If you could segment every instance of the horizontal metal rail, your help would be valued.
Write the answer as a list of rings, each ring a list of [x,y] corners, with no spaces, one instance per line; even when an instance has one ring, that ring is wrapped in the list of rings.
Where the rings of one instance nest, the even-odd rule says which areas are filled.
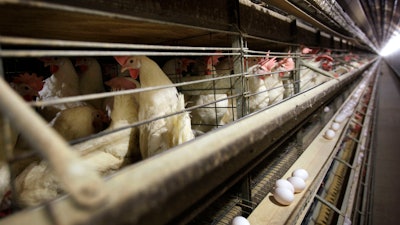
[[[234,56],[241,55],[238,53],[217,53],[213,52],[207,53],[201,52],[197,53],[191,52],[193,53],[183,52],[171,52],[137,51],[108,51],[100,50],[102,51],[90,50],[71,50],[67,51],[59,50],[37,50],[33,51],[29,50],[2,50],[0,53],[0,57],[35,57],[62,56],[66,57],[81,56],[118,56],[135,55],[158,56],[202,56],[219,55]]]
[[[185,50],[192,51],[235,51],[242,50],[239,48],[215,47],[203,47],[181,46],[167,46],[163,45],[133,44],[113,43],[93,42],[77,41],[59,40],[47,39],[27,38],[17,37],[1,36],[0,34],[0,44],[9,45],[19,45],[40,46],[57,47],[80,48],[91,48],[114,49],[119,49],[130,50],[137,49],[144,50],[142,49],[148,50],[152,49],[157,50],[177,50],[181,51]]]

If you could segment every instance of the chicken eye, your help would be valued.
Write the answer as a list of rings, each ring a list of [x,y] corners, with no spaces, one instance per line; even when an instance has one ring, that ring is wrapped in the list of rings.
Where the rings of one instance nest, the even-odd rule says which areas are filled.
[[[132,58],[129,62],[132,64],[134,61]]]

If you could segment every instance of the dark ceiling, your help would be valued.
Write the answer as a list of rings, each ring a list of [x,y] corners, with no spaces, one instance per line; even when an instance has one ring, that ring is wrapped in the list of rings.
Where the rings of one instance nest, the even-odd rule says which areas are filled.
[[[276,6],[284,11],[290,8],[298,10],[308,15],[311,19],[306,19],[307,22],[315,20],[339,34],[351,38],[355,38],[359,40],[374,51],[379,51],[393,35],[395,31],[400,31],[400,0],[251,0],[258,2],[262,1],[266,4]]]
[[[338,2],[346,13],[351,17],[358,27],[360,27],[375,46],[380,50],[383,46],[393,34],[396,31],[400,31],[400,5],[399,0],[338,0]]]

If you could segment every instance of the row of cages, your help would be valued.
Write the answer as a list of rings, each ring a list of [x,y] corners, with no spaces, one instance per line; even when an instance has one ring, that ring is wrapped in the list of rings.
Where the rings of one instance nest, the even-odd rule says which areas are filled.
[[[238,37],[233,43],[231,48],[117,44],[107,44],[33,39],[32,43],[10,44],[4,41],[0,52],[2,83],[1,96],[20,96],[13,102],[2,101],[1,134],[1,173],[0,191],[2,216],[6,217],[25,208],[36,206],[66,194],[51,166],[55,151],[51,153],[38,151],[41,147],[35,147],[35,138],[42,133],[41,127],[30,127],[29,121],[22,122],[25,111],[18,118],[17,112],[26,108],[15,108],[24,104],[59,137],[102,177],[107,177],[122,169],[153,157],[185,142],[193,141],[242,118],[251,116],[286,101],[294,96],[300,95],[328,81],[359,69],[373,60],[374,55],[333,49],[291,47],[282,52],[270,51],[255,51],[248,48],[245,39]]]

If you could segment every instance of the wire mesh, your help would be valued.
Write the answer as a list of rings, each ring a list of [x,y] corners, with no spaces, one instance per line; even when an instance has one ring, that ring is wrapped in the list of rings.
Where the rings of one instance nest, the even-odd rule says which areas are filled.
[[[88,133],[78,136],[64,136],[66,141],[83,157],[90,159],[99,152],[112,155],[113,159],[110,164],[97,168],[104,176],[109,175],[123,167],[137,162],[147,157],[140,151],[137,130],[146,125],[182,116],[190,119],[190,131],[196,137],[235,121],[241,117],[271,107],[296,94],[294,86],[299,84],[301,93],[331,78],[321,75],[309,68],[301,65],[301,60],[314,61],[319,56],[316,52],[310,55],[299,52],[285,52],[255,51],[243,46],[239,48],[137,45],[62,41],[0,37],[0,42],[8,48],[0,52],[0,56],[4,64],[4,79],[20,93],[29,86],[20,80],[36,77],[35,83],[39,78],[50,82],[56,72],[43,67],[44,61],[66,59],[58,68],[68,63],[79,81],[87,68],[76,66],[82,58],[91,59],[101,70],[98,78],[102,81],[100,89],[92,92],[65,93],[47,98],[41,98],[39,91],[27,99],[27,103],[46,119],[55,130],[56,119],[67,109],[90,105],[92,101],[101,100],[101,110],[112,123],[116,122],[113,112],[117,99],[121,102],[135,101],[146,93],[153,93],[174,90],[183,96],[184,107],[165,110],[141,120],[137,119],[119,123],[111,128],[110,121],[103,121]],[[125,86],[126,82],[133,82],[129,69],[123,73],[116,57],[135,57],[146,55],[166,76],[169,82],[142,85],[140,75],[138,81],[133,81],[135,88]],[[42,159],[41,155],[31,149],[24,139],[14,132],[13,145],[15,149],[8,160],[11,166],[12,179],[16,179],[17,175],[29,168],[34,168],[34,162]],[[252,208],[262,200],[270,190],[272,184],[291,164],[295,157],[286,160],[277,158],[275,162],[278,169],[267,169],[260,175],[263,179],[254,177],[252,202],[248,208]],[[113,89],[103,83],[116,78],[123,78],[125,83]],[[354,65],[344,61],[330,66],[335,67],[341,66],[347,68],[346,73],[357,66],[353,58]],[[43,109],[57,109],[58,105],[63,107],[45,117]],[[116,143],[122,144],[126,149],[119,153],[112,145]],[[16,201],[12,207],[16,209],[25,205]],[[313,66],[321,68],[324,63],[320,61]],[[91,123],[98,123],[99,112]],[[341,52],[331,57],[345,57]],[[294,73],[299,73],[300,80],[296,80]],[[57,197],[64,192],[57,188]],[[272,178],[266,178],[268,173],[274,174]],[[23,47],[19,45],[28,43],[30,47]],[[92,77],[85,82],[91,82],[96,79]],[[293,64],[300,64],[299,69],[295,68]],[[15,187],[11,187],[12,192],[16,194]],[[56,49],[42,49],[43,46]],[[64,88],[62,84],[56,92]],[[314,80],[313,85],[305,86]],[[137,104],[132,110],[140,108]],[[74,118],[84,117],[78,114]],[[58,132],[62,135],[63,127]],[[82,121],[79,127],[85,126]],[[322,81],[315,82],[322,77]],[[173,125],[166,129],[171,130]]]

